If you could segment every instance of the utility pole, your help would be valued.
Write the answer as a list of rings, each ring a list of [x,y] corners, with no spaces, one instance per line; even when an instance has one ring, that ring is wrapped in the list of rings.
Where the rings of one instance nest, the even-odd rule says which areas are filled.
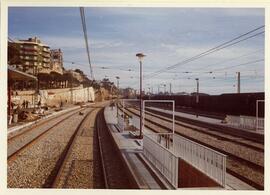
[[[118,76],[116,76],[117,82],[117,89],[118,87],[117,94],[117,119],[119,115],[118,111],[119,97],[119,90],[120,92],[119,87],[119,81],[120,77]]]
[[[71,70],[71,104],[73,104],[73,70]],[[76,63],[72,62],[73,65]]]
[[[197,84],[197,88],[196,101],[196,105],[197,109],[198,109],[199,99],[199,78],[197,78],[195,79]],[[198,111],[197,112],[196,117],[198,117]]]
[[[240,93],[240,72],[237,72],[237,93]]]
[[[166,94],[166,84],[164,84],[164,94]]]
[[[171,83],[169,83],[169,84],[170,96],[172,94],[171,91]]]

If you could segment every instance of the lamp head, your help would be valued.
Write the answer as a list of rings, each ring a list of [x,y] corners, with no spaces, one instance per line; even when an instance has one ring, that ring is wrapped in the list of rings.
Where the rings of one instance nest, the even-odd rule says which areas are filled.
[[[141,62],[142,58],[146,56],[147,55],[145,55],[142,53],[137,53],[136,55]]]

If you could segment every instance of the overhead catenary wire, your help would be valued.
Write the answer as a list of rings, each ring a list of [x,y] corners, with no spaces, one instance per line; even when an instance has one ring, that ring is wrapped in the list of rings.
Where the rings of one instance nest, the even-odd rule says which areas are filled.
[[[227,63],[233,61],[240,59],[244,58],[242,57],[247,57],[247,56],[249,57],[254,54],[259,52],[264,51],[264,48],[262,48],[260,49],[246,53],[240,56],[232,58],[219,62],[211,64],[209,64],[203,67],[203,71],[199,71],[199,72],[209,72],[212,70],[210,69],[207,71],[207,67],[208,68],[212,66],[216,66]],[[188,73],[186,72],[191,73],[198,72],[198,71],[194,71],[190,70],[191,71],[182,71],[182,73]],[[167,71],[167,73],[171,73],[175,74],[176,73],[181,73],[179,72],[174,71],[172,72]],[[197,70],[197,67],[196,68]]]
[[[88,59],[88,61],[90,68],[90,75],[93,80],[94,80],[93,70],[92,68],[90,54],[89,46],[88,41],[87,30],[85,16],[84,12],[84,8],[82,7],[80,7],[80,13],[81,17],[82,25],[84,36],[86,46],[86,50]]]
[[[251,35],[242,39],[241,38],[254,32],[262,28],[264,28],[264,25],[263,25],[239,36],[223,43],[210,49],[206,51],[196,55],[190,58],[184,60],[180,62],[162,69],[145,76],[144,79],[152,78],[153,77],[168,70],[170,70],[180,66],[180,65],[184,65],[188,63],[203,57],[209,55],[213,53],[231,46],[237,44],[241,42],[252,38],[264,33],[264,31]],[[239,41],[236,41],[237,40]]]
[[[195,77],[200,75],[201,74],[206,73],[212,73],[210,74],[220,72],[222,71],[224,74],[224,70],[226,70],[237,67],[241,66],[246,65],[252,64],[264,61],[264,59],[256,59],[258,60],[254,60],[239,64],[230,66],[228,67],[219,68],[208,71],[198,72],[195,73],[201,73],[200,74],[190,75],[189,77]]]
[[[92,66],[93,69],[99,69],[108,70],[106,69],[111,70],[117,70],[130,72],[134,72],[134,70],[130,69],[131,68],[126,69],[114,67],[102,66]],[[81,63],[78,63],[73,61],[69,61],[65,60],[66,61],[62,61],[67,63],[76,64],[78,66],[85,67],[85,64]]]

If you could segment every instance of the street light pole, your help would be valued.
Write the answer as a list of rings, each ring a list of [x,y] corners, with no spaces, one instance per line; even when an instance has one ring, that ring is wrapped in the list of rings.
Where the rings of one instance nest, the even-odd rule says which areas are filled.
[[[144,57],[146,56],[142,53],[137,53],[136,56],[138,57],[140,64],[140,133],[139,137],[141,140],[142,136],[142,61],[143,57]]]

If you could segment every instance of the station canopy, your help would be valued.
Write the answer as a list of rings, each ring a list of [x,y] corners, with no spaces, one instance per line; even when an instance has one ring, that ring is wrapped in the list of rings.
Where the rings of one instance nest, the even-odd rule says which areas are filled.
[[[37,80],[37,77],[34,76],[21,71],[17,70],[16,69],[12,67],[8,67],[8,76],[9,78],[7,79],[11,80],[24,81],[29,80],[27,81],[32,80]]]

